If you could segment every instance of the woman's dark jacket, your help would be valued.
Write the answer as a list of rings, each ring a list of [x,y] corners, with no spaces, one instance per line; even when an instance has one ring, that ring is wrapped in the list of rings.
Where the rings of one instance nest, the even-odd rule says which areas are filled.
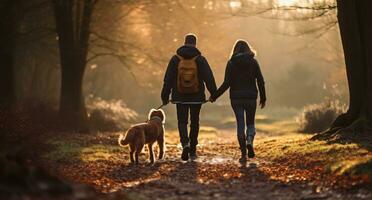
[[[196,47],[188,46],[182,46],[177,50],[177,54],[185,59],[190,59],[197,56],[196,61],[198,69],[199,87],[199,92],[194,94],[180,94],[177,90],[177,83],[178,65],[180,60],[175,54],[171,59],[169,63],[164,77],[164,81],[163,88],[161,93],[161,97],[163,102],[169,100],[170,92],[172,95],[171,99],[175,103],[189,103],[187,102],[200,103],[205,102],[206,99],[205,94],[205,85],[211,94],[215,93],[217,89],[214,77],[210,67],[205,57],[202,56],[200,51]]]
[[[220,96],[230,87],[230,100],[247,99],[257,99],[258,94],[257,85],[259,90],[260,97],[260,101],[262,102],[266,101],[266,97],[264,81],[263,75],[262,75],[259,64],[253,56],[247,53],[239,53],[233,56],[228,62],[226,68],[224,82],[219,88],[216,93],[213,94],[211,98],[215,100]]]

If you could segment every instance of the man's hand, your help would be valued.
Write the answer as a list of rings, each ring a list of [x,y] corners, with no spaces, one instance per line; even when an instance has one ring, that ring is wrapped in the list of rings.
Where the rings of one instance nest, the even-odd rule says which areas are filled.
[[[260,101],[259,106],[260,104],[261,109],[263,109],[266,105],[266,101]]]
[[[167,105],[169,103],[169,99],[167,100],[162,100],[162,104],[165,105]]]

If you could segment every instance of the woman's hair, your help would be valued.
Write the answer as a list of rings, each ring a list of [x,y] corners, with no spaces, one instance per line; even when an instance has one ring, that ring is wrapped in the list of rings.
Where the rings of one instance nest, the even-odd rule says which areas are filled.
[[[253,57],[256,55],[256,51],[244,40],[241,39],[237,40],[232,49],[232,51],[230,57],[230,58],[234,55],[238,54],[239,53],[247,53]]]

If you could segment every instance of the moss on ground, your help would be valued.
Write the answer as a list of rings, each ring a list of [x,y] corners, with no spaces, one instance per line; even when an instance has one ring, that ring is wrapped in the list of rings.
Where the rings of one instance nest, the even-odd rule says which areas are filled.
[[[114,156],[123,149],[118,146],[108,145],[93,145],[91,146],[82,148],[80,152],[79,153],[80,159],[83,161],[90,162],[88,161],[106,160],[112,157],[116,157]]]
[[[59,160],[68,160],[88,162],[90,161],[105,160],[109,159],[110,157],[114,157],[117,153],[122,151],[126,151],[126,148],[121,148],[117,145],[107,144],[99,144],[89,143],[89,142],[85,144],[79,143],[79,140],[62,140],[59,138],[52,138],[47,143],[52,147],[50,151],[43,155],[44,158],[56,161]]]
[[[367,176],[372,177],[372,157],[370,156],[369,156],[365,158],[359,158],[352,160],[346,160],[334,163],[334,164],[329,167],[330,171],[338,175],[349,175],[354,176],[352,175],[363,176]]]
[[[316,141],[310,140],[311,136],[299,134],[291,134],[289,135],[272,137],[258,141],[257,146],[258,151],[261,156],[269,160],[274,160],[289,159],[293,157],[302,158],[304,162],[309,161],[318,161],[326,164],[327,171],[338,175],[352,175],[367,176],[371,177],[372,173],[372,153],[368,150],[355,143],[346,144],[334,143],[328,143],[325,141]]]
[[[58,140],[58,141],[51,139],[46,143],[51,146],[51,150],[43,155],[44,158],[55,161],[55,160],[70,159],[74,160],[77,159],[78,153],[81,149],[82,147],[78,143],[69,141]]]

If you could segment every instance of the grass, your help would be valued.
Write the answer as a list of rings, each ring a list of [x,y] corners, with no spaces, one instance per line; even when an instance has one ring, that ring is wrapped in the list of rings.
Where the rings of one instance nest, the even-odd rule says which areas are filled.
[[[258,132],[264,132],[272,134],[275,133],[275,134],[288,133],[292,133],[297,132],[298,128],[299,128],[298,123],[294,120],[286,120],[284,121],[277,121],[270,123],[256,123],[256,128]]]
[[[69,158],[74,160],[77,159],[79,153],[82,148],[79,144],[75,142],[65,141],[58,140],[58,141],[51,139],[47,141],[47,144],[51,146],[52,148],[52,150],[43,155],[44,158],[55,161],[64,159]]]
[[[121,148],[117,145],[105,144],[85,144],[77,143],[81,140],[62,140],[59,138],[52,138],[46,143],[52,147],[52,150],[43,155],[44,158],[55,161],[62,160],[67,160],[87,162],[94,161],[102,160],[106,160],[112,157],[117,153],[126,150],[126,148]]]
[[[102,160],[106,160],[114,156],[114,154],[122,150],[123,149],[118,146],[106,145],[93,145],[91,146],[80,149],[82,150],[79,153],[80,159],[85,162]]]
[[[275,120],[268,117],[268,116],[260,114],[257,114],[255,118],[255,123],[257,124],[266,125],[270,125],[275,123]],[[234,128],[236,125],[236,118],[233,116],[229,117],[227,117],[221,120],[221,124],[225,127],[227,127]]]
[[[332,143],[328,143],[325,141],[316,141],[310,140],[310,136],[299,134],[291,134],[287,135],[267,138],[257,142],[257,148],[261,156],[273,161],[293,158],[302,159],[304,163],[308,161],[324,163],[326,171],[336,175],[350,175],[367,176],[371,179],[372,171],[372,153],[366,149],[354,143],[346,144]]]
[[[329,170],[333,173],[337,174],[338,175],[349,175],[353,176],[354,175],[363,176],[367,176],[371,177],[372,175],[372,159],[371,157],[367,157],[365,158],[360,158],[352,160],[347,160],[338,162],[330,166]]]
[[[207,126],[201,126],[199,132],[202,133],[209,133],[216,134],[218,132],[216,128],[215,127]]]

